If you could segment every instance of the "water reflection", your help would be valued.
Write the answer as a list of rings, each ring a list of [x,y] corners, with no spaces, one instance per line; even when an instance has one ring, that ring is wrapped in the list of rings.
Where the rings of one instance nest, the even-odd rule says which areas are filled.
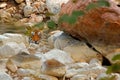
[[[24,34],[25,32],[25,27],[23,26],[16,26],[9,24],[0,24],[0,34],[7,33],[19,33]]]

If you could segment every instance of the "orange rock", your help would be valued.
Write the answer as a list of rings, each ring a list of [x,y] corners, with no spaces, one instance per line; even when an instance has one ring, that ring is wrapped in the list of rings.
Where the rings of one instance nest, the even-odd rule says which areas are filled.
[[[110,4],[110,7],[102,7],[90,10],[91,11],[86,12],[86,14],[81,17],[79,17],[77,21],[74,25],[69,25],[71,24],[65,23],[65,22],[61,24],[61,29],[63,29],[68,33],[77,38],[80,39],[86,40],[91,43],[97,43],[111,45],[116,45],[120,46],[120,10],[118,6],[117,8],[117,5],[113,3],[109,0],[108,0]],[[91,2],[97,1],[95,0],[79,0],[75,3],[71,3],[73,2],[70,0],[67,4],[63,5],[61,10],[60,15],[66,14],[70,14],[73,12],[71,11],[78,10],[84,10],[87,5]]]

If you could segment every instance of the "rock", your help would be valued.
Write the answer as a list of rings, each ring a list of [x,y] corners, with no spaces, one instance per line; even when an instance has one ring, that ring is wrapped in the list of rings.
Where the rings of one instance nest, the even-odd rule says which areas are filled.
[[[29,77],[25,77],[21,80],[31,80],[31,78]]]
[[[96,63],[102,65],[102,62],[99,60],[95,58],[94,58],[90,60],[89,64],[95,64]]]
[[[15,0],[17,4],[18,3],[21,3],[25,0]]]
[[[6,66],[7,59],[0,59],[0,72],[6,72],[7,71]]]
[[[0,35],[0,46],[1,46],[7,42],[8,42],[10,38],[3,35]]]
[[[13,71],[11,70],[12,69],[12,67],[14,67],[14,65],[20,68],[23,68],[23,69],[32,69],[32,70],[35,70],[35,71],[40,70],[40,67],[41,67],[41,61],[40,61],[40,58],[31,54],[29,54],[25,52],[21,52],[18,54],[14,56],[13,56],[11,58],[9,58],[8,62],[7,62],[7,67],[10,71]],[[13,64],[15,64],[13,65]],[[12,65],[13,65],[13,66]]]
[[[78,62],[80,63],[76,63],[67,65],[68,67],[68,69],[73,69],[71,68],[77,69],[87,67],[89,66],[89,64],[84,62]]]
[[[48,75],[41,74],[40,76],[39,74],[39,78],[45,80],[58,80],[56,77]]]
[[[4,10],[0,10],[0,22],[4,23],[4,22],[8,23],[12,21],[11,20],[12,18],[10,13]]]
[[[3,80],[13,80],[11,76],[4,72],[0,72],[0,79]]]
[[[53,76],[60,77],[61,77],[65,74],[66,70],[66,66],[57,60],[55,59],[48,59],[50,60],[45,60],[47,61],[43,62],[42,67],[41,69],[42,73]]]
[[[20,76],[28,76],[35,75],[36,72],[34,70],[28,69],[23,69],[21,68],[17,70],[17,74]]]
[[[74,76],[75,75],[77,75],[77,70],[73,68],[74,69],[68,69],[66,72],[65,76],[66,78],[70,78]]]
[[[21,44],[19,43],[24,43],[27,47],[29,45],[29,41],[28,43],[26,36],[24,35],[19,34],[15,33],[17,34],[13,33],[4,33],[3,36],[5,36],[9,38],[10,40],[10,42],[15,42]]]
[[[97,56],[98,53],[89,48],[84,42],[80,42],[79,41],[75,42],[72,42],[72,44],[68,46],[63,49],[64,51],[71,55],[72,59],[77,62],[88,62],[93,58],[98,58],[98,54]],[[99,59],[101,59],[100,56]]]
[[[30,5],[26,5],[23,10],[24,14],[25,17],[29,17],[33,12],[33,7]]]
[[[70,0],[46,0],[46,3],[48,11],[55,14],[60,12],[61,6],[63,3],[66,3]]]
[[[9,42],[4,45],[0,47],[0,57],[2,58],[6,58],[7,56],[7,58],[17,54],[23,49],[24,50],[25,49],[21,44],[21,46],[18,44],[14,42]]]
[[[55,33],[52,34],[54,35],[51,35],[48,39],[49,46],[50,44],[53,48],[54,47],[54,43],[57,38],[63,33],[63,31],[59,31]]]
[[[100,80],[100,79],[108,76],[106,73],[102,73],[98,75],[96,80]]]
[[[63,64],[69,64],[74,62],[70,55],[63,51],[56,49],[54,49],[44,54],[45,58],[47,59],[45,60],[53,59],[57,60]]]
[[[4,8],[8,5],[7,4],[6,2],[2,2],[1,4],[0,2],[0,8]]]
[[[77,22],[73,25],[66,23],[65,22],[61,23],[61,29],[75,37],[81,40],[87,40],[89,43],[94,44],[94,43],[110,45],[116,45],[120,46],[120,36],[119,38],[120,32],[120,18],[117,16],[120,16],[120,10],[118,6],[111,1],[110,0],[106,0],[109,2],[110,6],[111,7],[101,7],[94,9],[92,9],[86,12],[85,13],[84,15],[78,18]],[[78,10],[85,10],[86,6],[88,6],[89,3],[94,2],[94,0],[82,0],[84,1],[79,0],[75,3],[72,2],[72,0],[70,0],[67,4],[63,5],[63,6],[60,13],[61,13],[60,15],[66,14],[70,14],[73,12],[71,11]]]
[[[38,15],[38,16],[34,14],[31,14],[30,17],[29,22],[35,24],[39,23],[43,21],[43,17]]]
[[[86,75],[76,75],[69,80],[89,80],[88,76]]]

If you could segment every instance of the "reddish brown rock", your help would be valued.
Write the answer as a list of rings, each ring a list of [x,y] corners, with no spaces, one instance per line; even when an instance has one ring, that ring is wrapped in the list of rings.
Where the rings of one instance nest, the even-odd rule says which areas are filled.
[[[93,43],[97,43],[111,45],[116,45],[120,46],[120,8],[115,4],[109,0],[108,0],[110,4],[110,7],[100,7],[95,9],[89,10],[91,11],[86,12],[86,14],[81,17],[79,17],[77,21],[74,25],[69,25],[71,24],[65,23],[65,22],[61,24],[61,29],[65,29],[63,30],[75,37],[79,39],[83,38],[82,39],[84,40],[85,38],[88,42]],[[97,1],[95,0],[79,0],[75,3],[71,3],[73,2],[70,0],[67,4],[63,5],[60,13],[61,15],[66,14],[70,14],[73,12],[71,11],[78,10],[84,10],[87,5],[91,2]]]

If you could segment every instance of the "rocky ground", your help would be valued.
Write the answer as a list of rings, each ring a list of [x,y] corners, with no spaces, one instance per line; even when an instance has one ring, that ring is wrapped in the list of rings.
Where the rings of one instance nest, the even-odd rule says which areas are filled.
[[[85,42],[77,40],[73,38],[69,35],[65,33],[62,31],[55,31],[49,35],[47,34],[49,33],[44,33],[42,39],[41,39],[39,44],[29,43],[28,36],[22,34],[14,33],[5,33],[0,35],[0,80],[101,80],[101,78],[106,77],[110,77],[114,76],[115,80],[120,80],[120,73],[106,74],[107,67],[102,65],[102,57],[95,51],[88,46]],[[48,20],[47,14],[48,12],[56,14],[55,16],[49,17],[52,19],[57,22],[57,17],[59,17],[57,14],[60,10],[62,4],[67,2],[69,0],[0,0],[0,22],[3,23],[9,23],[13,24],[17,26],[25,25],[26,26],[32,26],[37,23],[39,22],[46,21],[47,18]],[[110,54],[105,54],[108,59],[112,62],[111,59],[115,54],[119,54],[120,50],[118,48],[111,51],[112,48],[108,46],[100,47],[100,48],[98,46],[98,50],[99,49],[104,49],[104,51],[110,50]]]

